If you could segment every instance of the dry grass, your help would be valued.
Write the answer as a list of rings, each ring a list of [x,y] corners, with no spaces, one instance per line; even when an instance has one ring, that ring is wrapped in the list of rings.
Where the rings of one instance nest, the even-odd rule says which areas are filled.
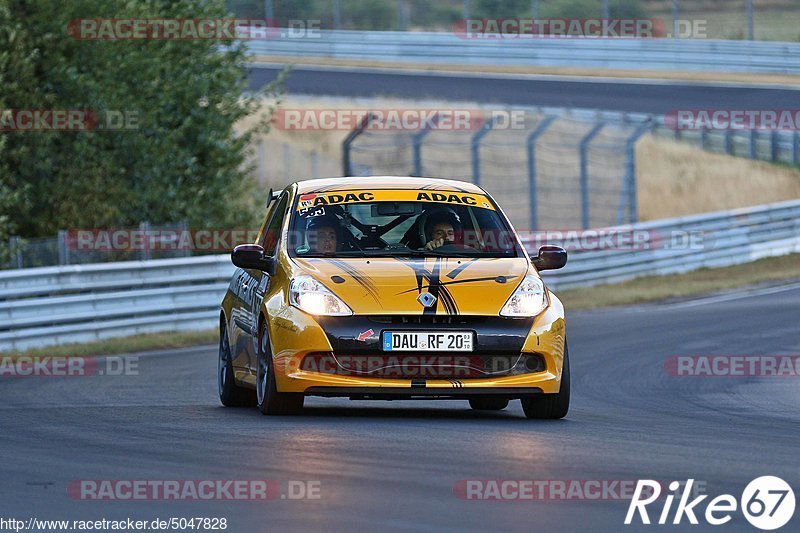
[[[706,22],[706,38],[715,39],[745,39],[747,34],[747,20],[744,0],[697,0],[680,3],[681,18]],[[799,14],[796,0],[759,0],[754,3],[754,20],[755,36],[756,40],[781,41],[797,41],[800,36],[797,21]],[[663,20],[667,29],[672,28],[672,0],[648,0],[644,6],[649,15]]]
[[[782,282],[800,279],[800,254],[790,254],[783,256],[763,259],[735,266],[711,269],[703,269],[684,274],[644,277],[621,283],[559,291],[555,291],[568,310],[617,306],[702,295],[764,283]]]
[[[667,139],[650,137],[642,140],[637,147],[639,210],[641,220],[649,220],[716,211],[800,198],[800,170],[789,167],[707,152],[692,146]]]

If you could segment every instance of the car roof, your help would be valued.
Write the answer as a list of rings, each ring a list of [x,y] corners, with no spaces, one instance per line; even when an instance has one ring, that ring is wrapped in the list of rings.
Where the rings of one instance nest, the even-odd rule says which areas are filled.
[[[434,178],[398,176],[369,176],[365,177],[346,177],[326,178],[298,181],[296,185],[298,194],[344,190],[373,189],[424,189],[485,194],[481,188],[469,182]]]

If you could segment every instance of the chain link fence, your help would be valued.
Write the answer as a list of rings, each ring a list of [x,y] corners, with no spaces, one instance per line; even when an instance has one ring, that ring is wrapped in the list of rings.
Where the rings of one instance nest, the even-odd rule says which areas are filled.
[[[415,175],[468,181],[480,185],[492,194],[518,229],[563,228],[593,228],[636,222],[636,212],[634,143],[653,124],[648,121],[638,123],[608,122],[601,119],[589,120],[567,116],[557,116],[525,111],[524,128],[500,129],[489,119],[478,131],[461,131],[430,129],[415,132],[403,131],[372,130],[367,123],[344,143],[344,171],[346,175]]]
[[[492,0],[438,0],[434,2],[423,0],[324,0],[313,2],[302,0],[226,0],[227,7],[239,18],[269,19],[278,26],[298,29],[339,29],[346,30],[453,31],[454,24],[465,19],[471,19],[626,18],[655,18],[666,30],[665,37],[678,38],[742,39],[797,42],[800,38],[800,32],[795,22],[800,10],[796,0],[537,0],[514,0],[503,2]]]
[[[147,221],[134,228],[120,228],[104,230],[60,230],[55,237],[33,238],[24,238],[14,235],[9,239],[7,252],[8,262],[3,267],[12,269],[64,265],[72,265],[124,261],[174,258],[202,254],[202,250],[188,246],[180,240],[192,232],[185,223],[152,227]]]

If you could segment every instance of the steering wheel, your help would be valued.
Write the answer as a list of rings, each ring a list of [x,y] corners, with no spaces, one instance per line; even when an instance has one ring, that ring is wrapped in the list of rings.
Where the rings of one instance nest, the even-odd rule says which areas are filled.
[[[433,249],[434,251],[441,252],[454,252],[471,251],[475,251],[475,248],[469,245],[452,243],[449,243]]]

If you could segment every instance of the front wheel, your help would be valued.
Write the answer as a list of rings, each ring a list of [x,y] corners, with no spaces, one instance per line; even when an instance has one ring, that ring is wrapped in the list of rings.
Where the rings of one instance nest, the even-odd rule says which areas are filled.
[[[570,375],[569,354],[567,345],[565,339],[563,370],[559,392],[555,394],[544,394],[536,396],[530,396],[521,400],[523,410],[527,418],[532,419],[560,419],[565,417],[568,413],[570,402]]]
[[[281,393],[277,391],[277,387],[271,350],[265,322],[262,322],[259,328],[259,348],[256,392],[257,390],[257,405],[261,413],[265,415],[285,415],[298,414],[302,409],[304,401],[304,395],[297,393]]]
[[[230,347],[228,334],[226,325],[223,322],[220,327],[220,337],[218,363],[218,391],[220,400],[223,405],[227,407],[252,406],[255,402],[254,394],[252,390],[241,387],[236,384],[232,362],[232,355]]]

